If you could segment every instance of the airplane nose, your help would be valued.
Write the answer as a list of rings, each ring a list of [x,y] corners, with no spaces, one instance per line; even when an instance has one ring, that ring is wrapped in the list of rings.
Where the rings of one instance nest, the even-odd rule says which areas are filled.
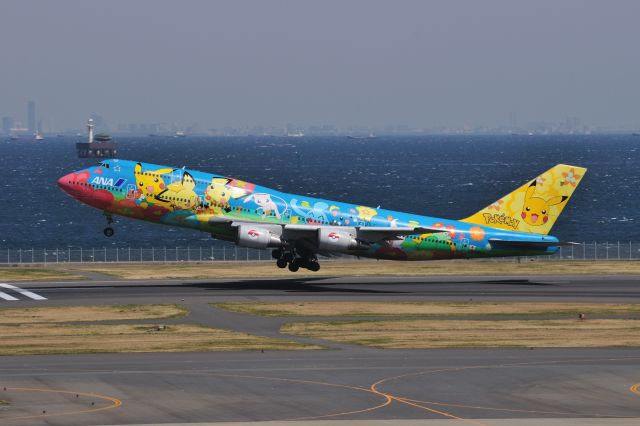
[[[71,183],[73,179],[73,173],[71,173],[66,175],[59,178],[57,182],[58,186],[63,190],[68,193],[70,192],[71,184]]]

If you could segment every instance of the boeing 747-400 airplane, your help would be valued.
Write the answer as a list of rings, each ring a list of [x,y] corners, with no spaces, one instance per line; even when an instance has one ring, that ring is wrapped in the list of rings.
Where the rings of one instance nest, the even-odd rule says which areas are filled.
[[[109,222],[103,233],[108,237],[114,235],[112,215],[117,215],[169,225],[198,229],[222,240],[231,241],[240,246],[261,249],[271,248],[278,267],[296,271],[301,267],[314,271],[320,270],[317,255],[332,255],[339,253],[381,259],[404,260],[423,260],[540,255],[554,254],[563,243],[548,234],[585,172],[585,168],[566,165],[557,165],[514,191],[467,218],[460,220],[443,219],[285,193],[233,178],[181,168],[168,167],[125,160],[111,159],[92,167],[65,175],[58,180],[59,187],[76,199],[104,212]]]

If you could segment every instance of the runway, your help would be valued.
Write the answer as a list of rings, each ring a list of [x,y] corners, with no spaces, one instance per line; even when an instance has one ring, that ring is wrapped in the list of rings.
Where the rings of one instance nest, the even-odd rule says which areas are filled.
[[[488,426],[510,424],[594,424],[625,425],[638,424],[640,415],[640,351],[636,349],[490,349],[384,350],[326,342],[333,350],[264,352],[61,355],[2,357],[0,368],[0,400],[12,401],[10,406],[0,406],[0,421],[6,425],[29,424],[67,425],[277,421],[381,420],[393,424],[397,419],[445,421]],[[137,303],[178,303],[187,306],[192,313],[180,322],[192,322],[268,336],[279,336],[279,326],[290,319],[257,317],[212,309],[207,303],[226,301],[320,300],[483,300],[636,302],[640,296],[639,276],[595,277],[466,277],[349,278],[123,281],[95,277],[92,281],[68,283],[21,283],[14,286],[42,297],[37,301],[9,288],[2,289],[17,300],[0,300],[0,307],[58,306],[88,304]]]
[[[630,275],[602,276],[580,275],[556,276],[450,276],[415,277],[393,277],[297,278],[292,274],[292,278],[236,279],[181,280],[120,280],[99,276],[87,281],[21,283],[18,287],[31,291],[48,299],[48,303],[114,303],[133,300],[140,303],[208,297],[218,301],[251,300],[295,300],[299,299],[328,300],[356,297],[367,300],[430,300],[442,298],[448,300],[496,300],[610,302],[630,302],[640,299],[640,276]],[[35,300],[21,296],[20,303],[29,303]]]

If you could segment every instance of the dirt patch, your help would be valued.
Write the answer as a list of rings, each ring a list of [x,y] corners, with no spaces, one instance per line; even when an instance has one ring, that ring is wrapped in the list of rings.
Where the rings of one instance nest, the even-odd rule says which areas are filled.
[[[387,302],[313,301],[309,302],[260,303],[215,303],[215,307],[235,312],[266,316],[419,316],[460,316],[483,315],[557,315],[576,316],[581,313],[588,315],[619,315],[640,314],[640,304],[556,303],[537,303],[533,304],[526,302],[485,303],[471,302],[454,303],[442,302]]]
[[[281,331],[288,334],[381,348],[417,348],[488,347],[640,347],[640,320],[621,320],[601,319],[597,320],[516,320],[478,321],[453,320],[372,321],[320,322],[285,324]]]

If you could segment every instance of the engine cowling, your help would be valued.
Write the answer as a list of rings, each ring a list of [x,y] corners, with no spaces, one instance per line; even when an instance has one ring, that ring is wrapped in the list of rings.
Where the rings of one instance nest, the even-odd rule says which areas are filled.
[[[320,228],[318,231],[318,249],[322,250],[342,252],[363,248],[358,242],[353,235],[347,232],[330,229]]]
[[[282,242],[280,238],[266,229],[249,225],[242,225],[238,226],[236,243],[240,246],[259,249],[263,249],[271,247],[278,247],[282,246]]]

